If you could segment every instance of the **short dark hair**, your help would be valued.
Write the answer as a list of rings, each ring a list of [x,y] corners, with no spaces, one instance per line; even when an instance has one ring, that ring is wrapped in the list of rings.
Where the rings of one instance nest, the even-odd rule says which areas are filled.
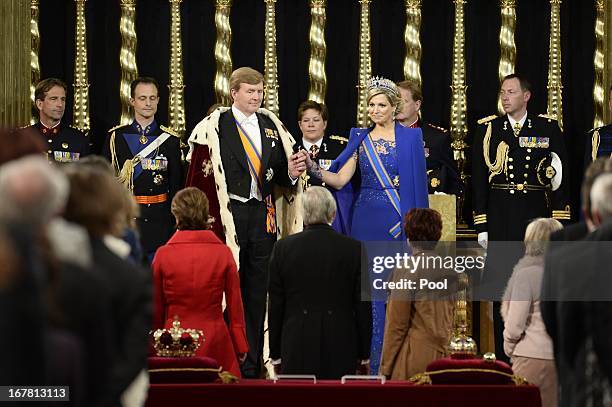
[[[440,239],[442,230],[442,219],[440,213],[434,209],[424,208],[413,208],[409,210],[404,219],[404,230],[409,241],[414,242],[436,242]]]
[[[67,87],[66,83],[61,80],[57,78],[48,78],[43,80],[42,80],[36,85],[35,92],[35,100],[44,100],[48,91],[50,91],[53,87],[57,86],[63,88],[67,94]]]
[[[530,83],[523,75],[515,73],[513,73],[504,77],[501,83],[505,82],[507,80],[516,79],[519,81],[521,89],[524,91],[528,91],[531,92],[531,85]]]
[[[413,101],[423,101],[423,97],[421,87],[415,82],[411,80],[405,80],[397,83],[398,88],[400,88],[411,92],[412,97]]]
[[[311,109],[316,111],[320,114],[323,121],[328,121],[328,110],[325,104],[321,103],[311,100],[306,101],[302,102],[298,108],[297,117],[298,115],[298,121],[301,121],[303,116],[306,111]]]
[[[137,78],[131,82],[130,89],[131,93],[131,97],[134,98],[135,94],[135,90],[138,85],[141,84],[151,84],[155,86],[159,97],[159,85],[155,78],[149,77],[139,77]]]
[[[176,217],[177,227],[180,230],[199,230],[210,229],[211,221],[209,214],[209,201],[205,193],[198,188],[194,187],[187,187],[177,192],[174,197],[171,203],[171,213]]]

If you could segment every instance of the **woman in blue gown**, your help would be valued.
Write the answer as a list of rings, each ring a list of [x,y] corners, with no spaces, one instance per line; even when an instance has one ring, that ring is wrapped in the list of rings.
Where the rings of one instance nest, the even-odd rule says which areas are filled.
[[[307,160],[310,175],[319,178],[328,185],[338,190],[336,194],[338,212],[335,224],[336,229],[363,242],[405,241],[402,223],[403,216],[413,207],[428,207],[428,195],[425,158],[422,133],[419,128],[406,128],[395,122],[394,117],[401,109],[401,100],[398,89],[392,81],[381,78],[372,78],[368,84],[368,114],[373,126],[369,128],[353,128],[346,148],[327,171],[320,169],[313,161]],[[378,374],[383,339],[385,312],[384,300],[378,295],[373,295],[373,325],[370,364],[372,374]],[[351,180],[357,173],[360,179],[354,184],[359,186],[354,189]]]

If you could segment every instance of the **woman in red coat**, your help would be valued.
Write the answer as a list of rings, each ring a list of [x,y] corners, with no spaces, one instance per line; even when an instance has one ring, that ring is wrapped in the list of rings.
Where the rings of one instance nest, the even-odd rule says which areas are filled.
[[[204,342],[195,355],[215,358],[225,370],[240,378],[239,360],[242,361],[248,349],[238,271],[230,249],[209,229],[209,204],[206,195],[199,189],[191,187],[179,191],[172,200],[171,209],[176,219],[178,229],[167,244],[158,249],[153,262],[154,297],[155,302],[154,321],[154,328],[162,327],[171,328],[175,315],[179,318],[182,327],[203,330]],[[229,324],[223,320],[222,301],[225,293]]]

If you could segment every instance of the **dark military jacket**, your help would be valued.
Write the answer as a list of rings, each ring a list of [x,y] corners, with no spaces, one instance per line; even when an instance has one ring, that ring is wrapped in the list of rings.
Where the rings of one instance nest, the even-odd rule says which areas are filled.
[[[314,159],[323,170],[328,170],[331,164],[345,148],[348,141],[348,139],[344,137],[335,135],[324,135],[322,142]],[[319,179],[311,177],[305,172],[303,179],[305,189],[310,186],[321,186],[325,184]],[[293,150],[305,149],[302,137],[297,142]]]
[[[569,179],[565,145],[561,131],[556,120],[542,115],[538,116],[529,113],[518,135],[514,133],[507,115],[499,117],[493,116],[480,120],[474,140],[472,154],[472,173],[474,221],[477,232],[489,232],[489,240],[523,240],[526,226],[533,219],[539,217],[551,217],[561,220],[570,220],[570,208],[568,200]]]
[[[137,200],[144,200],[150,203],[139,203],[140,215],[137,221],[144,250],[149,253],[166,243],[174,229],[174,220],[170,211],[170,203],[176,192],[182,188],[182,168],[180,144],[180,136],[170,129],[163,126],[158,126],[156,121],[143,130],[135,121],[131,125],[118,126],[110,130],[103,149],[103,155],[113,164],[116,175],[120,176],[126,160],[131,159],[146,147],[164,132],[170,134],[169,138],[152,153],[135,166],[132,178],[133,182],[133,193]]]
[[[590,130],[587,134],[585,153],[585,167],[588,167],[589,164],[599,157],[612,157],[612,124],[607,125]]]
[[[28,127],[28,129],[33,129],[39,134],[47,146],[46,154],[50,161],[61,162],[74,162],[87,155],[90,154],[90,147],[89,138],[79,130],[67,125],[61,123],[57,126],[53,128],[48,128],[39,121],[35,124]]]
[[[447,130],[430,124],[423,124],[419,120],[418,125],[422,129],[426,161],[428,180],[428,189],[430,194],[437,192],[441,192],[449,194],[460,195],[463,191],[463,187],[453,156],[451,146],[451,141]]]

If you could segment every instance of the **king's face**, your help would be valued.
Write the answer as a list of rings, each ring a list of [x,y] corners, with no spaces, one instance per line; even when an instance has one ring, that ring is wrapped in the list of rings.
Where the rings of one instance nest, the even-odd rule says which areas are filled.
[[[233,98],[235,107],[248,117],[254,113],[260,108],[263,98],[263,82],[253,85],[241,83],[238,90],[232,90],[231,94]]]

